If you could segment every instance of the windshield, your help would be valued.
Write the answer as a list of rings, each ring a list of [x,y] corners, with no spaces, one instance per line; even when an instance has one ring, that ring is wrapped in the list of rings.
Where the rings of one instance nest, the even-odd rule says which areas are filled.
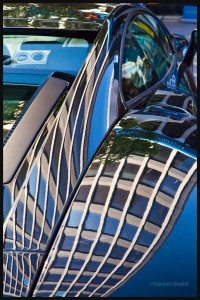
[[[27,84],[41,84],[46,79],[48,75],[55,71],[67,73],[76,76],[85,59],[92,44],[83,38],[66,37],[56,36],[23,35],[18,35],[10,34],[8,35],[4,35],[3,44],[3,54],[4,76],[4,82],[20,83]]]
[[[85,38],[71,35],[62,36],[19,34],[15,34],[13,31],[13,34],[5,34],[3,40],[3,112],[3,137],[8,133],[30,99],[38,87],[55,71],[62,72],[68,74],[71,78],[75,78],[83,63],[93,43]]]
[[[17,118],[18,118],[22,111],[25,107],[28,101],[32,96],[38,87],[39,86],[18,85],[8,84],[4,84],[3,89],[3,137],[10,131],[14,124]]]

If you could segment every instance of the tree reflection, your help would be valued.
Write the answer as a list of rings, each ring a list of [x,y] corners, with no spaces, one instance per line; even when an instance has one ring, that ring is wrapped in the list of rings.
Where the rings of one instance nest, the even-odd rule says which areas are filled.
[[[133,155],[150,156],[156,155],[160,152],[160,147],[158,143],[151,141],[156,139],[157,134],[151,131],[156,130],[160,123],[160,121],[153,120],[139,123],[137,118],[123,118],[119,123],[117,129],[113,130],[110,135],[105,141],[96,158],[105,164],[112,163],[123,158]]]
[[[5,136],[10,130],[14,124],[17,119],[20,115],[27,103],[27,101],[16,101],[10,100],[12,101],[4,100],[3,103],[3,136]]]
[[[139,128],[148,131],[156,131],[159,126],[161,122],[160,120],[151,120],[143,121],[139,123],[136,118],[124,118],[119,122],[119,126],[124,129],[137,128]]]
[[[117,136],[115,137],[111,137],[107,138],[102,147],[97,157],[102,163],[107,164],[112,163],[126,157],[133,155],[150,156],[158,154],[160,150],[160,145],[155,142],[149,141],[145,139],[135,138],[133,137]]]
[[[3,10],[4,18],[18,18],[18,20],[6,20],[6,26],[10,26],[14,24],[16,26],[22,26],[22,24],[27,26],[38,26],[38,24],[33,24],[29,21],[25,20],[22,20],[22,18],[26,18],[53,19],[59,19],[57,20],[64,19],[71,20],[88,21],[88,15],[90,10],[95,15],[95,10],[99,13],[102,9],[104,13],[110,13],[112,10],[112,6],[106,6],[105,4],[87,3],[27,3],[4,3]],[[59,27],[55,25],[56,24],[51,23],[51,27]],[[98,22],[101,21],[101,19],[98,19]],[[87,10],[87,12],[84,11]]]

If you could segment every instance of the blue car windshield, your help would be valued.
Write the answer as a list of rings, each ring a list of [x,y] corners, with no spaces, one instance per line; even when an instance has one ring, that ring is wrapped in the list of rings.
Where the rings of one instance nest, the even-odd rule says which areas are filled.
[[[34,84],[41,84],[52,72],[57,71],[67,73],[75,77],[82,65],[92,45],[86,39],[82,38],[51,36],[25,35],[4,35],[3,42],[3,54],[4,76],[4,82],[7,83]]]
[[[82,38],[51,36],[5,34],[3,40],[3,123],[3,135],[5,136],[10,130],[32,96],[37,89],[47,78],[51,74],[56,71],[66,73],[75,78],[83,63],[92,45],[86,39]]]

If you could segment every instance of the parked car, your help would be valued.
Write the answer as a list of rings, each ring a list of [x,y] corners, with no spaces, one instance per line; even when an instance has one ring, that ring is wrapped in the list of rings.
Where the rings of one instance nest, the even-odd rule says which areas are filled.
[[[195,82],[191,69],[196,47],[196,31],[192,32],[190,44],[184,37],[170,34],[164,24],[151,11],[139,4],[91,4],[91,11],[76,4],[58,4],[66,15],[65,19],[55,19],[52,11],[44,18],[39,17],[38,11],[45,12],[43,4],[12,4],[6,3],[4,15],[3,64],[4,76],[3,106],[4,110],[3,186],[4,244],[3,262],[4,272],[3,292],[5,296],[30,297],[133,296],[196,296],[196,216],[197,199],[196,194],[196,130],[197,103]],[[23,19],[14,13],[25,11]]]

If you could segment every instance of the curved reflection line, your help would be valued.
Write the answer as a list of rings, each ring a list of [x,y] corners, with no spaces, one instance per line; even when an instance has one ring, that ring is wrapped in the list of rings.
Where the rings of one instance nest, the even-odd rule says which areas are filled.
[[[26,174],[26,179],[25,179],[20,187],[20,189],[18,189],[18,193],[16,197],[15,198],[14,192],[15,194],[14,190],[16,186],[16,182],[18,178],[20,175],[20,169],[19,171],[13,182],[11,182],[13,190],[12,199],[12,206],[10,210],[7,215],[3,225],[3,239],[5,239],[5,233],[7,225],[7,224],[12,216],[14,214],[15,214],[16,209],[21,196],[22,196],[24,189],[24,187],[27,187],[30,177],[32,171],[37,161],[38,162],[40,159],[40,157],[42,150],[41,151],[38,151],[38,153],[33,164],[31,166],[29,170],[29,174],[27,176]],[[54,124],[55,124],[56,120],[54,119],[53,123],[49,131],[49,135],[46,136],[42,144],[43,145],[45,144],[49,137],[50,133],[53,128]],[[37,147],[38,139],[37,140],[35,143],[34,148],[36,148]],[[4,186],[7,186],[11,183],[7,184]],[[42,133],[38,134],[41,135],[42,135]],[[32,150],[33,152],[35,151],[33,150]],[[29,163],[30,165],[30,160]],[[22,164],[24,163],[23,161]],[[42,149],[42,147],[40,148]]]
[[[71,288],[82,274],[86,266],[92,257],[93,251],[97,243],[102,232],[102,230],[104,223],[105,217],[107,213],[112,196],[118,181],[120,174],[121,171],[125,163],[126,159],[125,157],[124,159],[122,159],[118,167],[112,180],[105,204],[104,203],[104,208],[102,212],[101,218],[98,229],[96,233],[95,238],[91,246],[89,253],[88,253],[84,263],[77,275],[68,289],[64,294],[65,297],[66,295]]]
[[[19,195],[17,201],[15,201],[13,200],[14,198],[14,184],[12,187],[12,196],[13,196],[12,201],[13,203],[12,202],[12,207],[10,211],[8,213],[3,225],[3,244],[5,241],[5,235],[7,227],[7,225],[12,216],[12,215],[16,210],[19,199]],[[20,194],[21,196],[22,190],[21,188]]]
[[[52,224],[52,228],[54,227],[56,212],[57,205],[58,192],[58,188],[60,176],[60,169],[62,153],[65,137],[67,128],[69,124],[69,121],[74,102],[73,102],[75,95],[75,93],[77,89],[77,86],[74,92],[74,97],[73,97],[71,102],[69,106],[68,112],[67,113],[67,117],[64,128],[62,138],[59,154],[58,163],[57,175],[56,186],[56,194],[54,199],[55,199],[54,201],[56,204],[54,207],[54,210]],[[64,108],[65,107],[62,107],[60,115],[59,122],[62,118],[62,115]],[[77,84],[78,87],[80,81],[80,79]],[[54,145],[53,144],[54,148],[56,147],[55,143]],[[69,185],[69,179],[68,181],[68,187]],[[69,195],[66,195],[66,199],[67,197]],[[68,168],[70,168],[70,163],[69,166]]]
[[[3,226],[3,238],[5,241],[5,234],[7,227],[8,224],[13,214],[13,237],[14,244],[13,246],[15,250],[16,246],[16,227],[15,220],[16,210],[21,197],[24,197],[24,198],[23,204],[24,203],[23,224],[23,226],[21,230],[20,230],[22,234],[22,241],[21,246],[24,247],[24,238],[25,232],[24,228],[26,221],[25,223],[26,207],[27,201],[27,197],[25,197],[24,196],[25,191],[26,192],[28,197],[29,193],[27,192],[27,188],[30,177],[32,171],[36,163],[40,162],[40,157],[39,157],[41,152],[39,152],[34,162],[30,168],[30,171],[27,177],[29,177],[22,185],[19,191],[18,192],[17,196],[14,201],[14,191],[16,186],[16,182],[17,178],[15,178],[15,180],[12,184],[12,203],[13,201],[12,207],[8,214]],[[38,176],[37,186],[36,187],[38,193],[39,177],[41,176]],[[34,231],[34,225],[32,228],[32,234]],[[35,199],[35,206],[37,206],[37,202]],[[51,128],[52,129],[55,122],[54,122]],[[34,215],[34,222],[35,220],[35,213]],[[31,233],[31,238],[33,238],[33,236]],[[48,138],[47,136],[45,140]],[[39,249],[39,245],[38,243],[38,247]],[[35,145],[34,148],[36,147]]]
[[[28,257],[28,264],[29,268],[29,272],[28,276],[29,274],[28,278],[27,291],[29,291],[31,280],[31,272],[32,274],[31,269],[32,265],[31,258],[31,253]]]
[[[18,281],[19,271],[19,265],[20,264],[16,263],[16,282],[14,290],[14,294],[16,294],[17,290],[17,284],[19,280]],[[16,259],[18,263],[18,253],[16,253]]]
[[[30,241],[29,248],[27,249],[31,249],[32,244],[33,240],[33,237],[35,225],[36,215],[37,201],[35,200],[34,207],[34,210],[32,215],[33,215],[32,227]],[[38,170],[37,174],[36,185],[35,198],[36,200],[38,198],[39,182],[40,174],[41,170],[40,172],[41,165],[40,158],[37,162],[37,170]],[[38,250],[39,248],[39,244],[37,248]]]
[[[3,269],[5,276],[4,275],[3,288],[4,292],[6,289],[6,284],[7,284],[6,280],[7,276],[8,264],[8,254],[6,253],[5,252],[4,257],[6,256],[6,261],[4,265],[3,263]]]
[[[149,253],[155,245],[161,236],[167,225],[177,203],[179,199],[181,193],[184,188],[184,187],[196,170],[197,166],[197,163],[195,162],[189,171],[180,185],[177,191],[171,206],[165,219],[159,232],[155,238],[152,243],[142,257],[127,274],[126,276],[114,286],[104,294],[101,296],[105,296],[109,293],[115,288],[116,288],[134,271],[141,263]],[[90,295],[91,297],[95,291]],[[102,285],[97,289],[95,290],[98,290]]]
[[[25,231],[26,219],[26,213],[27,199],[28,193],[27,188],[27,184],[23,190],[24,194],[24,199],[23,203],[24,202],[23,213],[23,217],[22,232],[22,247],[24,248]],[[16,210],[14,213],[15,215]],[[23,197],[23,194],[22,195]],[[14,221],[14,218],[13,219]]]
[[[106,42],[107,35],[106,35],[102,44],[98,55],[96,59],[96,63],[94,64],[86,85],[83,92],[80,102],[73,129],[70,146],[69,152],[68,163],[68,182],[66,192],[65,200],[67,199],[69,195],[70,179],[70,175],[71,171],[70,168],[71,164],[70,164],[73,146],[73,143],[76,130],[76,126],[84,97],[91,79],[92,75],[97,63],[97,61],[101,53],[101,51],[104,46],[105,40]],[[60,172],[61,162],[62,152],[66,135],[66,131],[69,126],[69,122],[72,108],[73,108],[75,95],[83,76],[80,76],[78,81],[73,92],[73,97],[72,97],[67,116],[67,118],[63,132],[60,150],[59,152],[57,177],[56,188],[55,202],[57,203],[58,193],[58,189],[60,177]],[[95,46],[90,56],[90,60],[95,51],[96,47]],[[52,224],[52,228],[54,226],[55,218],[55,210],[54,212],[54,216]],[[87,64],[84,69],[84,71],[87,69],[89,61],[89,59],[88,58]],[[79,169],[82,170],[82,168]]]
[[[32,149],[30,156],[30,160],[27,156],[26,159],[27,160],[29,164],[27,170],[27,175],[30,171],[31,172],[33,164],[35,164],[34,160],[35,152],[37,147],[37,143],[34,143],[33,147],[33,151]],[[43,131],[41,132],[40,133],[39,131],[38,138],[42,138],[41,137],[43,133]],[[14,183],[13,184],[14,186]]]
[[[66,198],[68,197],[69,189],[70,183],[69,185],[70,177],[70,172],[71,174],[70,165],[71,157],[72,155],[73,143],[77,127],[77,122],[79,118],[79,115],[84,97],[86,97],[86,94],[85,96],[89,83],[90,85],[90,80],[92,76],[96,76],[95,75],[95,74],[93,75],[93,73],[97,64],[99,58],[101,54],[101,52],[103,48],[107,38],[107,33],[101,46],[100,50],[98,54],[94,65],[92,69],[89,77],[86,84],[80,101],[76,117],[74,125],[73,130],[70,147],[69,152],[69,159],[68,178],[69,178],[68,183],[67,190],[66,194],[67,194]],[[84,125],[84,129],[86,125],[87,127],[88,113],[89,115],[88,111],[91,109],[90,108],[92,101],[93,92],[92,91],[92,96],[90,97],[90,101],[88,106],[88,110],[86,114]],[[84,144],[85,134],[83,129],[82,139],[82,143]],[[80,172],[83,168],[83,163],[84,162],[80,161]],[[80,152],[80,157],[82,157],[82,152],[83,150],[82,146]],[[94,83],[96,83],[98,76],[97,77]],[[94,91],[95,87],[93,87],[93,91]]]
[[[77,244],[79,240],[80,235],[82,231],[82,227],[85,220],[92,197],[94,191],[96,187],[96,185],[98,181],[104,167],[103,165],[100,165],[99,169],[97,173],[91,186],[91,188],[85,204],[85,208],[83,212],[81,220],[79,225],[74,243],[72,249],[71,249],[69,258],[65,267],[65,269],[56,286],[50,296],[52,296],[56,293],[60,286],[64,278],[68,271],[68,268],[70,264],[74,253],[76,249]],[[66,217],[63,223],[66,224],[67,219]],[[66,229],[64,225],[62,230]],[[61,232],[60,235],[61,237]],[[50,268],[50,263],[49,266]]]
[[[102,70],[105,66],[106,61],[110,53],[110,50],[109,50],[106,55],[104,59],[98,74],[95,80],[91,96],[90,95],[90,100],[87,108],[86,115],[85,119],[88,120],[88,118],[93,97],[96,90],[97,83],[98,85],[99,83],[99,78],[102,74]],[[80,166],[81,170],[83,167],[83,163],[84,159],[83,150],[85,142],[86,129],[88,124],[86,123],[88,122],[84,122],[84,126],[82,136],[81,148],[80,155]],[[107,35],[106,36],[107,38]]]
[[[110,78],[110,82],[108,94],[107,112],[106,121],[107,128],[109,128],[110,121],[111,101],[111,92],[114,85],[114,69],[113,67],[112,73]]]
[[[46,274],[48,271],[49,270],[48,265],[51,266],[58,252],[58,248],[60,241],[62,237],[62,234],[65,228],[64,225],[61,225],[61,228],[59,232],[58,233],[58,238],[56,238],[52,246],[53,250],[53,251],[50,252],[48,261],[44,262],[46,263],[43,265],[47,267],[44,267],[42,274],[39,275],[42,276],[42,280],[40,280],[40,277],[37,284],[35,290],[39,290],[40,287],[43,282],[43,278],[44,279]],[[73,203],[72,202],[67,211],[65,218],[68,219],[72,206]],[[38,260],[37,263],[37,268],[39,267],[38,264]],[[34,297],[34,293],[35,293],[34,291],[33,295]],[[63,222],[64,224],[64,221]]]
[[[47,201],[49,186],[49,181],[50,173],[52,158],[53,151],[55,143],[55,138],[58,126],[58,123],[60,119],[60,114],[59,114],[55,123],[55,124],[51,145],[49,157],[48,168],[45,180],[46,182],[45,194],[44,203],[44,207],[43,216],[41,224],[41,229],[40,236],[38,240],[38,250],[39,248],[44,230],[44,228],[46,217]],[[55,211],[56,211],[55,207],[57,206],[55,202],[54,208],[53,221],[55,218]],[[40,162],[42,158],[42,154],[40,157]],[[35,202],[37,202],[37,198],[35,198]],[[40,176],[42,176],[42,169],[41,172]],[[52,223],[53,225],[53,222]]]
[[[11,256],[11,262],[10,267],[11,265],[10,270],[10,272],[12,276],[13,264],[13,256]],[[13,279],[11,275],[10,278],[10,282],[9,289],[9,293],[11,293],[12,283],[12,279]]]
[[[38,159],[33,162],[34,158],[35,151],[37,146],[37,143],[35,143],[33,147],[33,150],[30,156],[29,167],[28,165],[27,173],[29,173],[29,179],[30,181],[31,171],[36,164],[39,165],[37,175],[36,186],[35,199],[38,199],[37,198],[39,185],[40,171],[40,159]],[[32,227],[31,234],[29,240],[29,245],[28,249],[30,249],[32,243],[34,230],[35,224],[35,217],[36,213],[37,201],[35,200],[34,209],[32,214],[33,218],[32,223]],[[13,249],[16,249],[15,232],[14,232],[16,224],[15,219],[16,221],[16,210],[13,212],[14,216],[13,218],[14,222],[13,229],[14,227],[13,234],[13,243],[15,248]],[[13,188],[15,187],[15,183],[13,182],[12,186]],[[14,200],[14,193],[12,199]],[[42,134],[43,133],[38,134],[41,136]],[[27,180],[27,184],[26,187],[28,185],[28,181]],[[28,192],[28,196],[30,196],[29,194]],[[32,166],[31,164],[32,162]],[[34,199],[33,200],[34,202]],[[39,246],[38,247],[39,249]]]
[[[13,222],[13,248],[15,251],[16,247],[16,234],[15,219],[15,214],[16,210],[14,211]],[[11,185],[11,202],[13,206],[14,198],[15,188],[15,184],[16,180],[15,179],[14,184]],[[3,239],[4,241],[4,238]]]
[[[173,160],[177,152],[176,150],[173,150],[170,155],[168,160],[157,182],[149,199],[146,210],[145,210],[144,214],[137,231],[128,249],[124,255],[122,260],[119,263],[113,270],[99,286],[98,288],[93,291],[90,295],[91,296],[100,288],[101,288],[106,281],[113,275],[124,262],[135,245],[138,238],[140,234],[145,223],[151,208],[153,204],[155,198],[160,186],[166,175],[168,171],[169,167]]]
[[[134,193],[141,176],[144,170],[149,159],[149,157],[144,157],[143,161],[139,169],[131,187],[130,190],[128,197],[121,216],[120,220],[115,236],[114,236],[106,255],[105,256],[101,263],[94,274],[89,281],[85,284],[83,289],[79,291],[76,295],[78,297],[87,287],[90,283],[95,277],[97,275],[109,256],[114,246],[115,245],[121,231],[122,225],[123,227],[125,217]]]
[[[20,295],[22,295],[23,286],[24,278],[24,254],[23,252],[21,257],[22,259],[21,258],[22,264],[22,282],[21,280],[22,285],[21,283],[21,288]]]

